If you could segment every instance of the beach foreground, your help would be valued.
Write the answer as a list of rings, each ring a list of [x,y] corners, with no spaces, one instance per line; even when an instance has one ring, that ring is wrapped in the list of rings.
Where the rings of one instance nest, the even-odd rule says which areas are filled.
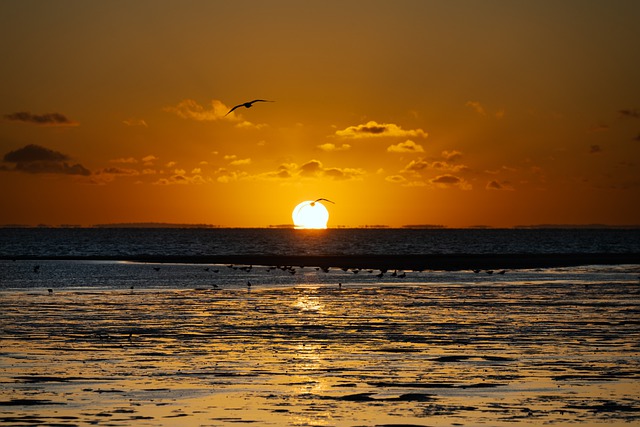
[[[0,421],[3,425],[82,426],[92,425],[201,426],[273,425],[310,426],[430,426],[542,424],[561,425],[629,425],[640,421],[640,289],[637,283],[591,285],[549,282],[531,283],[491,283],[426,285],[406,282],[392,285],[351,284],[212,289],[128,289],[3,291],[0,300],[1,352]]]

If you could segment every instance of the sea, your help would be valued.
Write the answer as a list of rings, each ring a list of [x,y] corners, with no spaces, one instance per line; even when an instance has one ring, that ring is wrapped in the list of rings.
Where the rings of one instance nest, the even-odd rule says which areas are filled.
[[[541,425],[568,426],[628,426],[640,424],[640,263],[500,270],[416,271],[202,263],[202,257],[218,255],[358,255],[609,254],[640,254],[640,229],[338,229],[316,230],[184,228],[158,229],[122,228],[4,228],[0,230],[0,424],[10,426],[242,426],[431,427]],[[176,255],[181,262],[133,262],[132,257],[151,258]]]
[[[397,282],[438,283],[449,281],[464,283],[486,281],[488,276],[461,272],[389,272],[379,277],[376,270],[356,271],[320,271],[313,267],[277,269],[269,266],[222,266],[193,264],[188,260],[206,256],[225,255],[313,255],[319,256],[366,255],[494,254],[640,253],[640,229],[329,229],[321,230],[216,228],[0,228],[0,289],[44,288],[118,288],[134,286],[140,288],[166,287],[185,288],[203,286],[243,286],[250,282],[255,286],[310,284],[315,283],[393,283]],[[632,265],[603,267],[595,265],[569,268],[517,270],[501,276],[491,276],[491,280],[505,281],[552,280],[600,281],[637,280],[638,266]],[[163,266],[123,261],[134,256],[148,257],[161,256],[178,257],[182,262]],[[63,257],[67,260],[50,260]]]

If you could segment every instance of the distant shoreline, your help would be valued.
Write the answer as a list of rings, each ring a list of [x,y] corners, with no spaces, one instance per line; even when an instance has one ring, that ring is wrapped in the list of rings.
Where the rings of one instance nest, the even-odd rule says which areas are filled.
[[[206,264],[235,265],[290,266],[300,266],[324,268],[331,268],[389,270],[444,270],[448,271],[465,270],[529,269],[538,268],[571,267],[589,265],[609,265],[640,264],[640,253],[550,253],[548,254],[435,254],[413,255],[239,255],[207,255],[201,256],[157,255],[103,256],[0,256],[1,260],[48,260],[87,261],[113,261],[153,263]]]
[[[374,230],[378,229],[385,230],[511,230],[634,230],[640,229],[640,224],[615,225],[603,224],[540,224],[507,226],[503,227],[484,225],[474,225],[463,227],[451,227],[443,225],[435,225],[426,224],[422,225],[412,225],[392,226],[384,225],[334,226],[322,230]],[[73,224],[50,225],[46,224],[33,225],[23,224],[0,224],[0,229],[197,229],[218,230],[239,229],[290,230],[297,230],[293,224],[270,225],[263,227],[236,227],[208,224],[186,224],[164,223],[115,223],[111,224],[77,225]],[[323,231],[321,230],[306,230],[310,231]]]

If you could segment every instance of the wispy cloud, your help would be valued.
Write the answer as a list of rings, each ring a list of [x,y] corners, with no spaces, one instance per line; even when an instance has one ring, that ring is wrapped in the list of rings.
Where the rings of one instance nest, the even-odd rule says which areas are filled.
[[[420,137],[425,138],[429,135],[423,129],[416,129],[406,130],[395,124],[380,124],[374,121],[370,121],[366,123],[354,126],[350,126],[342,130],[336,130],[335,135],[339,137],[350,138],[362,138],[385,137],[404,137],[408,138],[413,137]]]
[[[14,112],[16,113],[5,114],[4,118],[10,121],[43,126],[77,126],[80,124],[71,120],[64,115],[59,113],[33,114],[29,112]]]
[[[231,161],[230,164],[230,165],[237,166],[247,165],[251,164],[252,161],[251,158],[246,158],[242,159],[236,159]]]
[[[479,115],[484,116],[488,116],[489,114],[486,109],[484,105],[477,101],[469,101],[464,105],[475,111]],[[506,114],[505,109],[500,109],[491,115],[497,119],[502,119]]]
[[[513,191],[514,189],[512,185],[509,181],[504,181],[500,182],[496,180],[491,180],[493,181],[488,182],[485,188],[488,190],[504,190]]]
[[[142,158],[142,160],[145,165],[149,166],[153,164],[155,161],[159,160],[159,158],[153,155],[148,155]]]
[[[226,115],[230,108],[220,101],[215,99],[211,101],[210,107],[205,107],[198,104],[195,100],[189,99],[185,99],[177,104],[176,106],[165,107],[164,110],[168,112],[173,113],[184,119],[189,119],[199,121],[214,121],[224,119]],[[239,120],[235,115],[230,115],[225,118],[228,120]]]
[[[335,145],[337,144],[330,143],[327,143],[317,146],[320,150],[328,152],[342,151],[346,151],[350,149],[351,149],[351,145],[347,144]]]
[[[129,158],[123,158],[113,159],[109,161],[112,163],[116,163],[133,164],[138,163],[138,160],[132,157],[127,157]]]
[[[622,109],[618,111],[618,112],[622,118],[629,118],[636,119],[640,118],[640,109],[634,109]]]
[[[318,160],[312,159],[300,165],[295,163],[284,163],[278,166],[276,170],[252,175],[244,171],[235,170],[230,170],[226,168],[222,168],[215,172],[216,180],[221,183],[227,183],[242,180],[256,180],[279,181],[285,182],[290,181],[295,182],[301,180],[328,179],[341,181],[361,179],[366,173],[363,169],[357,168],[350,168],[328,167]]]
[[[481,115],[486,115],[486,112],[484,108],[480,102],[474,101],[469,101],[465,104],[468,108],[469,107],[475,111],[477,113]]]
[[[66,163],[72,159],[65,154],[37,145],[31,144],[22,148],[6,153],[3,158],[4,162],[10,163],[14,163],[14,168],[5,170],[12,170],[17,172],[61,174],[88,176],[92,173],[80,164],[72,164]]]
[[[446,160],[441,160],[429,161],[423,158],[410,161],[400,172],[405,173],[420,174],[427,170],[435,170],[455,172],[468,171],[469,169],[466,165],[460,164],[454,164]],[[454,152],[447,157],[454,160],[462,155],[460,152]],[[444,153],[450,153],[445,151]]]
[[[453,150],[449,151],[446,150],[441,152],[442,158],[448,161],[453,161],[457,160],[462,157],[463,153],[457,150]]]
[[[590,154],[599,154],[603,151],[600,145],[591,145],[589,151]]]
[[[407,141],[392,145],[387,148],[387,152],[398,153],[424,153],[423,145],[418,144],[411,140],[405,140]]]
[[[200,175],[187,176],[185,173],[177,173],[167,178],[162,178],[153,183],[155,185],[184,185],[195,184],[197,185],[206,183],[206,180]]]
[[[124,124],[128,126],[135,126],[148,127],[148,126],[145,120],[139,119],[134,119],[136,118],[132,119],[128,119],[123,121]]]

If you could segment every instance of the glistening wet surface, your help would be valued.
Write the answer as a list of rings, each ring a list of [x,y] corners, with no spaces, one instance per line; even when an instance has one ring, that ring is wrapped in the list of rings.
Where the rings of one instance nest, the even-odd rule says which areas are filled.
[[[313,285],[224,289],[56,290],[3,291],[0,295],[0,422],[5,425],[79,426],[97,425],[194,426],[280,425],[303,426],[429,426],[542,424],[559,425],[629,425],[640,422],[640,284],[625,282],[615,284],[527,283],[423,284],[407,282],[398,284]]]

